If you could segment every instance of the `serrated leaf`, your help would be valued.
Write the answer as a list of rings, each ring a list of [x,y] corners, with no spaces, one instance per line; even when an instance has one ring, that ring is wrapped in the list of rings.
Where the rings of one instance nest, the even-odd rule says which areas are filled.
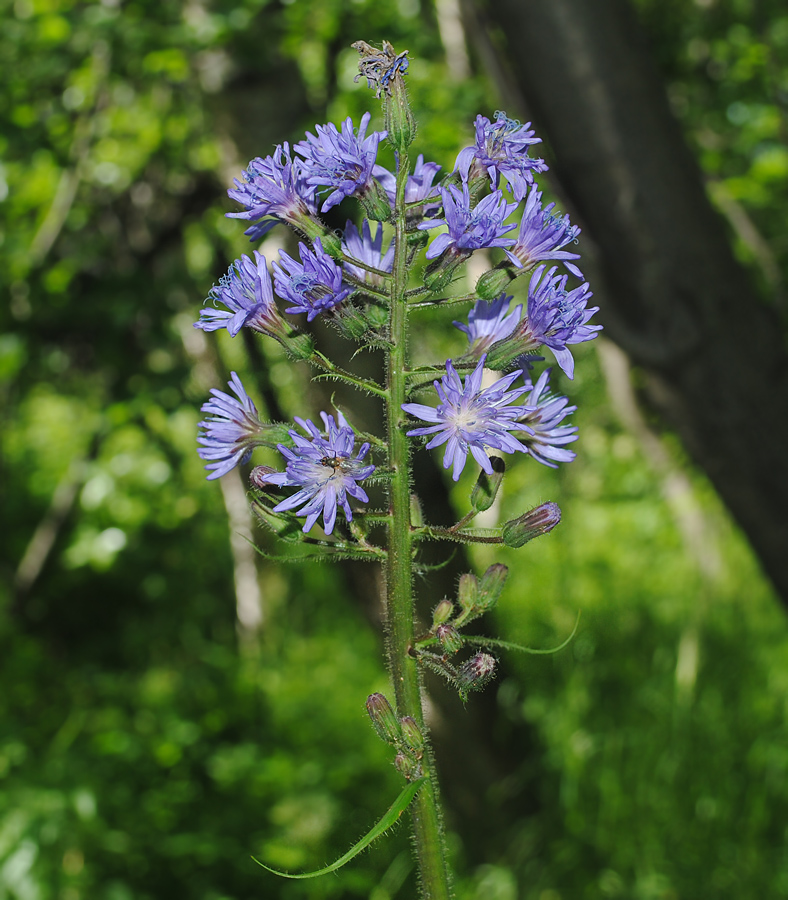
[[[351,860],[365,849],[377,838],[394,825],[407,808],[427,778],[422,777],[407,785],[384,815],[372,829],[345,854],[333,863],[316,871],[305,873],[290,873],[277,870],[267,866],[252,856],[253,860],[269,872],[290,879],[304,879],[317,877],[337,870]]]

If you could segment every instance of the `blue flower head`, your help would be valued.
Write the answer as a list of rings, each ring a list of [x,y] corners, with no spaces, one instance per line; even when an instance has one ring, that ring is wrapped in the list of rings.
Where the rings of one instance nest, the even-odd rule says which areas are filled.
[[[375,131],[366,138],[366,130],[372,115],[368,112],[362,116],[357,135],[354,131],[352,119],[347,117],[340,132],[332,122],[322,126],[316,126],[317,136],[307,132],[305,141],[300,142],[293,147],[304,159],[307,183],[312,186],[330,188],[331,192],[320,207],[323,213],[347,197],[364,196],[373,186],[373,172],[379,143],[386,135],[387,131]]]
[[[549,381],[551,370],[546,369],[533,387],[527,381],[528,389],[527,395],[523,398],[525,411],[518,421],[523,430],[517,436],[525,446],[528,453],[537,461],[546,466],[557,468],[557,462],[570,462],[577,456],[572,450],[563,449],[565,445],[576,440],[578,430],[575,426],[561,425],[562,421],[576,410],[576,406],[568,406],[567,397],[550,395],[549,390]]]
[[[434,216],[439,210],[441,203],[438,187],[433,185],[434,179],[441,168],[439,164],[432,162],[424,162],[423,154],[419,154],[413,172],[407,177],[404,199],[405,204],[409,204],[426,201],[416,215],[415,210],[406,210],[406,217],[409,224],[415,221],[419,221],[424,217]],[[396,188],[396,176],[383,166],[377,165],[373,168],[373,173],[384,189],[393,208],[395,202]]]
[[[494,123],[480,114],[476,119],[476,142],[474,146],[463,149],[458,156],[455,165],[455,171],[459,172],[463,181],[473,180],[487,173],[492,188],[498,188],[501,175],[507,180],[515,200],[519,203],[524,197],[529,184],[533,183],[533,172],[539,173],[548,170],[544,160],[529,158],[528,151],[530,146],[541,141],[530,128],[530,122],[522,126],[517,120],[509,119],[504,112],[498,111]]]
[[[516,207],[517,203],[506,203],[501,191],[495,191],[481,200],[475,207],[471,208],[468,184],[463,184],[461,189],[452,185],[447,188],[440,188],[444,210],[444,218],[426,221],[417,225],[421,231],[446,224],[449,232],[438,235],[428,249],[426,255],[428,259],[434,259],[449,250],[456,256],[467,257],[476,249],[508,246],[514,243],[514,239],[504,238],[505,234],[515,228],[515,224],[506,224],[505,220]]]
[[[204,467],[209,470],[208,481],[223,476],[240,463],[246,461],[254,448],[264,442],[261,437],[267,426],[260,421],[255,405],[246,393],[242,384],[236,373],[232,371],[229,385],[236,397],[211,388],[212,399],[201,407],[201,411],[210,417],[198,424],[203,431],[198,438],[198,454],[202,459],[212,461]]]
[[[314,252],[303,243],[299,244],[301,263],[295,260],[282,250],[280,253],[281,265],[274,262],[274,281],[277,294],[291,305],[286,310],[289,314],[306,313],[310,322],[318,315],[336,307],[352,293],[352,288],[345,285],[342,279],[342,270],[323,249],[321,241],[317,239],[314,244]]]
[[[275,305],[271,280],[265,257],[255,250],[253,262],[246,254],[233,263],[228,272],[211,290],[209,299],[222,304],[226,309],[209,306],[202,309],[196,327],[208,332],[225,328],[233,338],[244,325],[262,333],[281,339],[284,335],[286,327]]]
[[[477,358],[484,353],[495,343],[508,337],[514,330],[520,320],[523,306],[518,304],[513,311],[509,312],[510,302],[514,298],[503,293],[493,301],[478,300],[470,312],[467,324],[456,321],[452,323],[468,336],[469,346],[468,355]]]
[[[259,239],[279,222],[285,222],[303,230],[304,220],[317,212],[314,200],[314,189],[305,181],[304,163],[300,159],[291,160],[288,142],[276,147],[271,157],[253,159],[242,173],[243,181],[234,178],[235,188],[228,190],[228,195],[245,207],[244,212],[226,213],[228,217],[244,219],[254,223],[245,233],[253,240]]]
[[[583,278],[582,272],[568,260],[579,259],[579,254],[570,252],[563,249],[567,244],[575,243],[580,232],[579,228],[571,225],[568,216],[552,215],[554,204],[550,203],[542,210],[541,195],[536,186],[532,185],[525,205],[518,237],[514,245],[504,251],[513,264],[519,268],[531,268],[538,262],[546,260],[562,260],[566,268],[576,276]]]
[[[383,240],[383,224],[379,222],[373,238],[369,221],[364,219],[361,234],[353,222],[347,222],[342,242],[342,249],[345,255],[384,272],[391,272],[394,259],[394,245],[392,241],[384,253],[382,248]],[[379,286],[383,285],[383,278],[358,266],[354,266],[351,262],[344,262],[344,269],[348,274],[371,285]]]
[[[355,434],[340,412],[336,423],[334,417],[321,412],[325,434],[310,420],[295,419],[309,437],[304,437],[293,429],[289,433],[295,445],[292,449],[280,444],[278,449],[286,459],[285,472],[267,472],[260,475],[259,483],[297,487],[298,491],[275,506],[273,512],[283,512],[301,507],[296,514],[307,517],[302,531],[309,532],[322,513],[325,533],[330,534],[334,528],[338,506],[342,507],[347,521],[352,521],[352,512],[348,500],[348,496],[365,503],[370,499],[359,483],[374,472],[375,466],[363,461],[371,446],[366,442],[353,457]]]
[[[528,345],[521,348],[524,352],[534,349],[543,344],[552,351],[558,364],[569,378],[573,378],[574,361],[568,346],[594,339],[603,326],[587,324],[599,307],[587,308],[587,302],[593,295],[587,282],[567,292],[566,287],[567,275],[555,276],[555,266],[545,273],[545,266],[540,266],[534,272],[530,280],[526,314],[513,335]]]
[[[485,449],[489,448],[501,450],[508,453],[526,452],[525,446],[508,432],[520,428],[516,422],[525,411],[524,407],[512,403],[528,390],[528,386],[509,391],[511,385],[522,373],[518,370],[503,377],[486,389],[481,387],[485,360],[483,355],[474,371],[466,377],[464,385],[449,359],[446,364],[446,375],[434,385],[440,401],[436,408],[416,403],[402,404],[402,410],[421,419],[435,424],[407,432],[408,436],[434,435],[427,445],[427,449],[446,444],[443,464],[446,469],[451,467],[453,480],[458,481],[469,452],[488,475],[494,473]]]

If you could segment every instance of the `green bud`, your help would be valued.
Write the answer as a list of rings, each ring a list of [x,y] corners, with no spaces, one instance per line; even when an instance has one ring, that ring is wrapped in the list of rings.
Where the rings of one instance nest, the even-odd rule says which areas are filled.
[[[501,263],[493,269],[487,271],[481,275],[476,284],[476,292],[480,298],[489,301],[497,298],[507,287],[513,277],[510,271],[511,265],[506,263]]]
[[[463,645],[463,641],[459,633],[456,628],[449,624],[441,624],[435,630],[435,635],[438,639],[443,649],[449,654],[453,654],[459,651]]]
[[[508,576],[508,569],[504,564],[497,563],[490,566],[481,578],[479,584],[479,599],[478,604],[480,609],[485,610],[492,609],[498,602]]]
[[[409,716],[405,716],[400,719],[400,723],[404,741],[408,749],[415,752],[418,758],[424,746],[424,738],[414,718]]]
[[[419,761],[401,751],[396,754],[394,762],[395,767],[399,773],[409,781],[412,781],[421,776],[422,770]]]
[[[493,456],[489,458],[493,471],[491,476],[482,470],[472,491],[470,501],[473,508],[478,511],[486,511],[492,506],[502,481],[505,470],[505,462],[501,457]]]
[[[471,573],[466,573],[460,576],[458,595],[459,604],[463,613],[470,612],[477,608],[479,596],[479,582],[475,575]]]
[[[449,600],[445,598],[440,601],[433,611],[432,624],[433,631],[436,627],[445,623],[452,617],[454,610],[454,604]]]
[[[518,548],[535,538],[548,533],[556,527],[561,519],[561,510],[555,502],[547,502],[531,510],[518,518],[505,523],[502,529],[503,540],[506,545],[514,548]]]
[[[374,693],[367,698],[366,707],[373,726],[381,739],[391,745],[398,746],[402,741],[402,730],[399,722],[389,702],[385,696],[379,693]]]

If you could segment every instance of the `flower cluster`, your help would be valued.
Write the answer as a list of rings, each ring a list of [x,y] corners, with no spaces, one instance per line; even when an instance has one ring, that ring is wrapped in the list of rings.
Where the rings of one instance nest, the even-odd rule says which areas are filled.
[[[307,517],[302,531],[308,532],[323,514],[325,534],[331,534],[335,524],[338,506],[343,509],[347,522],[353,518],[348,496],[366,503],[370,499],[358,483],[374,472],[376,466],[362,462],[370,449],[370,443],[364,443],[354,458],[355,433],[340,412],[336,423],[333,416],[320,412],[326,431],[325,437],[311,420],[294,419],[309,436],[304,437],[294,430],[288,432],[294,444],[293,449],[281,444],[278,448],[286,460],[285,472],[264,472],[258,480],[258,485],[266,484],[299,488],[294,494],[273,507],[274,513],[298,509],[295,514]]]
[[[278,297],[286,314],[305,316],[308,324],[323,315],[354,340],[387,347],[394,338],[386,325],[397,251],[405,254],[405,268],[411,269],[431,230],[441,229],[423,253],[428,263],[422,296],[433,295],[450,281],[457,266],[478,250],[499,250],[500,263],[479,280],[478,299],[464,320],[453,323],[468,337],[466,351],[445,362],[445,374],[434,385],[438,404],[408,401],[401,409],[427,424],[407,430],[410,437],[427,439],[427,449],[445,445],[443,463],[457,481],[470,456],[487,475],[494,473],[490,452],[527,455],[550,467],[575,457],[565,446],[576,439],[578,430],[564,421],[575,408],[549,390],[549,370],[529,380],[540,347],[550,349],[562,371],[571,379],[575,366],[570,346],[595,338],[601,326],[589,323],[597,308],[588,306],[592,293],[575,263],[578,228],[545,204],[534,178],[548,167],[529,152],[540,140],[530,127],[497,112],[494,121],[480,114],[475,121],[475,143],[459,152],[453,171],[440,180],[441,166],[419,154],[411,172],[393,173],[377,162],[379,147],[387,139],[396,149],[407,136],[408,109],[402,109],[408,58],[385,43],[382,51],[358,41],[362,75],[386,102],[386,130],[370,130],[371,114],[363,113],[357,128],[349,117],[340,125],[318,125],[292,146],[283,142],[269,157],[253,159],[228,193],[243,209],[227,214],[250,223],[246,233],[255,241],[280,222],[299,236],[298,259],[281,250],[271,272],[262,253],[241,256],[213,288],[195,326],[209,333],[224,328],[233,337],[244,327],[278,340],[294,358],[311,359],[331,376],[361,384],[316,353],[312,339],[296,333],[277,307]],[[291,429],[286,440],[275,442],[234,372],[230,384],[234,396],[215,390],[205,407],[198,448],[212,479],[231,471],[259,445],[277,446],[287,463],[284,472],[258,467],[254,481],[256,488],[293,487],[298,489],[272,510],[304,516],[306,532],[322,517],[326,533],[333,532],[338,508],[352,521],[349,499],[368,502],[360,483],[376,469],[365,460],[371,446],[366,441],[354,456],[355,434],[342,415],[321,414],[323,430],[309,420],[295,419],[307,436]],[[320,216],[350,198],[359,202],[367,216],[359,223],[349,219],[341,236],[327,228]],[[408,246],[400,251],[390,234],[397,197],[401,196]],[[519,303],[500,288],[525,271],[531,275],[526,299]],[[488,382],[484,367],[506,373]],[[519,223],[509,220],[523,203]],[[567,286],[568,277],[581,279],[576,286]]]

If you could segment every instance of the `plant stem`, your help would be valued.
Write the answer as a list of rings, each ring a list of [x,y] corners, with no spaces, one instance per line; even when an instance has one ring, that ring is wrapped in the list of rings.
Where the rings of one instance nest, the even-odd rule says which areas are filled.
[[[387,360],[387,432],[392,473],[390,492],[389,546],[386,567],[387,643],[388,665],[394,687],[398,716],[413,716],[422,731],[426,732],[422,708],[422,685],[415,658],[411,654],[414,638],[414,602],[412,584],[412,561],[413,545],[410,515],[410,479],[408,442],[404,432],[404,415],[400,407],[406,401],[407,379],[407,302],[405,295],[407,280],[407,252],[404,209],[404,191],[409,169],[407,152],[399,154],[395,214],[395,253],[389,326],[391,346]],[[450,900],[451,893],[433,757],[427,741],[422,762],[423,773],[428,779],[410,806],[422,895],[427,900]]]

